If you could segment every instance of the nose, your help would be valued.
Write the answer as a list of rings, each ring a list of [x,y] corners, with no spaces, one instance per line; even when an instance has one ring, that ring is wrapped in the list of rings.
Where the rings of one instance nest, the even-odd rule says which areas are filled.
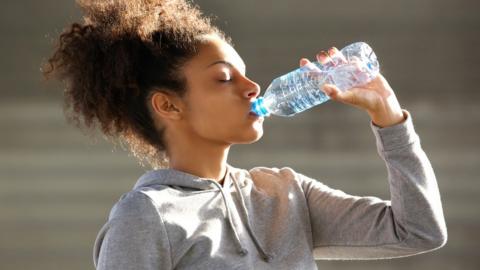
[[[245,82],[246,86],[245,87],[244,96],[249,99],[252,99],[257,97],[260,93],[260,85],[255,82],[245,77]]]

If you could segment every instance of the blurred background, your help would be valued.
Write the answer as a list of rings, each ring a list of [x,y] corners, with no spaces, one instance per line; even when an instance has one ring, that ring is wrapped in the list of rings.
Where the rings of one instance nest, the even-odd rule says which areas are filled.
[[[448,245],[437,251],[400,259],[365,261],[316,261],[320,269],[480,269],[480,192],[479,111],[480,2],[471,0],[412,0],[394,1],[314,0],[212,1],[195,1],[205,13],[217,17],[216,23],[232,37],[237,50],[247,64],[247,75],[262,86],[262,94],[272,79],[297,67],[300,57],[313,58],[318,51],[333,46],[341,48],[350,43],[362,40],[370,44],[378,56],[384,75],[394,89],[402,107],[410,111],[418,134],[435,170],[441,192],[449,233]],[[71,269],[93,269],[92,250],[96,234],[105,221],[112,206],[122,194],[130,190],[139,176],[149,168],[142,167],[125,151],[106,142],[100,134],[92,139],[64,121],[62,109],[62,85],[56,82],[43,82],[39,67],[52,52],[52,43],[67,24],[82,19],[74,1],[25,0],[21,1],[3,1],[0,11],[0,84],[0,269]],[[270,117],[264,123],[264,137],[256,144],[232,146],[229,163],[234,166],[247,169],[255,166],[292,167],[297,171],[351,194],[389,198],[386,168],[377,153],[367,114],[355,108],[332,101],[290,118]]]

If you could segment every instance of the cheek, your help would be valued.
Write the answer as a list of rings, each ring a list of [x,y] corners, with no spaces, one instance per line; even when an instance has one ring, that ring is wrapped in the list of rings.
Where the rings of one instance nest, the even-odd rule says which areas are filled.
[[[234,121],[235,115],[232,111],[232,108],[229,108],[227,102],[220,97],[209,97],[203,96],[197,98],[194,103],[190,103],[187,120],[194,130],[201,135],[221,132],[227,126]]]
[[[223,89],[215,89],[216,91],[210,88],[211,92],[207,91],[197,92],[189,97],[187,123],[193,133],[200,137],[216,141],[242,143],[254,140],[263,134],[263,128],[261,123],[256,123],[248,118],[248,105],[231,91],[222,92]]]
[[[235,103],[228,102],[229,98],[212,98],[210,99],[205,99],[204,101],[196,103],[195,107],[191,108],[189,115],[189,124],[195,133],[202,137],[213,139],[225,140],[229,140],[239,135],[246,129],[248,128],[246,118],[242,107]]]

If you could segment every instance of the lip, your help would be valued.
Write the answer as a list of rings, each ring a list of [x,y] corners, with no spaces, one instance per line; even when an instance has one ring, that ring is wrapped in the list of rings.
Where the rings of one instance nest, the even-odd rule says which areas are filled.
[[[263,121],[264,119],[264,117],[259,116],[256,114],[252,112],[249,112],[248,117],[248,118],[256,120],[260,120]]]

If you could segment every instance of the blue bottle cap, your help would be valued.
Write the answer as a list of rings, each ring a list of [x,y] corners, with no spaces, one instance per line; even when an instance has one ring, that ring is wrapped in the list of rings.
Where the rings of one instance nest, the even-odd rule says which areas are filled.
[[[270,114],[268,110],[264,105],[264,102],[263,97],[259,97],[259,98],[255,100],[252,104],[251,109],[251,111],[259,116],[269,116]]]

